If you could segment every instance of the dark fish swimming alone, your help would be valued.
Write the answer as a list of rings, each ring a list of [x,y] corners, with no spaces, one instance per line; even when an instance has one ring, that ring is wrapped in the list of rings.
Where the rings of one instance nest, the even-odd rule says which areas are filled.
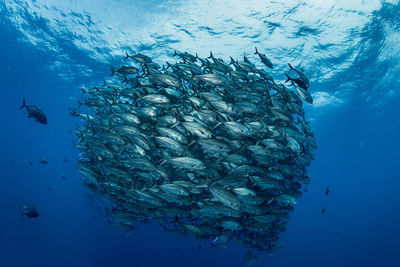
[[[39,164],[40,163],[45,165],[46,164],[48,164],[48,160],[44,158],[43,158],[39,160]]]
[[[30,205],[23,205],[25,206],[21,206],[20,209],[22,215],[27,217],[30,218],[35,218],[39,216],[39,214],[36,209],[36,208]]]
[[[25,96],[23,99],[23,102],[20,108],[21,109],[26,108],[28,114],[28,118],[33,118],[38,122],[42,124],[47,124],[47,118],[44,112],[34,105],[26,105],[25,100]]]
[[[330,191],[330,189],[331,188],[327,187],[325,189],[325,195],[329,195]]]

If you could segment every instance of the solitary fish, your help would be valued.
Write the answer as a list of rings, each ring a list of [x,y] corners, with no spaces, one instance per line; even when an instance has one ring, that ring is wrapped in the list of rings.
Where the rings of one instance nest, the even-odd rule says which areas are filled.
[[[330,191],[330,189],[331,188],[327,187],[325,189],[325,195],[329,195]]]
[[[23,102],[20,108],[21,109],[26,108],[26,109],[28,113],[28,118],[33,118],[38,122],[42,124],[47,124],[47,119],[45,113],[42,111],[37,107],[33,105],[26,105],[25,102],[25,98],[23,98]]]
[[[39,164],[40,163],[45,165],[46,164],[48,164],[48,160],[44,158],[43,158],[39,160]]]
[[[35,218],[39,216],[39,214],[36,209],[36,208],[30,205],[26,205],[21,207],[20,208],[21,214],[24,216],[31,218]]]

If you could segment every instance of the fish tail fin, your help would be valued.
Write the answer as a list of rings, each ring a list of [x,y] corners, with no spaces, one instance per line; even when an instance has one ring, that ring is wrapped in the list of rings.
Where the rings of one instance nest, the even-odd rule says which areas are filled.
[[[130,56],[127,51],[126,54],[125,60],[129,58]]]
[[[111,73],[112,77],[114,75],[116,71],[114,67],[112,66],[110,67]]]
[[[24,206],[25,205],[18,204],[18,208],[21,215],[22,216],[24,216],[24,210],[23,212]]]
[[[290,66],[290,71],[294,69],[290,63],[288,63],[289,68]]]
[[[257,51],[257,47],[255,47],[255,53],[253,54],[259,54],[258,49]]]
[[[166,70],[167,69],[171,67],[172,70],[172,65],[168,62],[166,62],[167,66]]]
[[[178,55],[176,50],[174,50],[174,52],[173,56],[177,56]]]
[[[199,58],[197,51],[196,53],[196,58]]]
[[[181,123],[179,122],[174,123],[172,126],[169,127],[172,129],[176,127]]]
[[[196,143],[196,141],[194,138],[187,146],[187,147],[191,146]]]
[[[124,78],[122,82],[122,83],[126,83],[128,80],[126,76],[127,75],[123,75],[123,79]]]
[[[176,224],[176,223],[180,224],[180,222],[177,215],[176,215],[173,221],[169,222],[172,223]]]
[[[81,88],[82,93],[81,96],[85,94],[86,92],[84,88]]]
[[[167,159],[163,159],[159,164],[161,166],[165,164],[168,160]]]
[[[109,128],[109,130],[113,130],[114,128],[113,124],[110,118],[108,121],[109,126],[108,124]]]
[[[210,64],[211,64],[206,58],[206,61],[205,59],[203,63],[202,61],[202,68],[203,66],[208,68],[209,70],[210,68]]]
[[[291,79],[289,75],[285,73],[285,74],[287,78],[288,79],[284,82],[287,83],[289,81],[291,81]]]
[[[196,73],[192,70],[194,69],[190,69],[191,75],[191,79],[193,79],[196,75]],[[208,67],[207,65],[206,67]]]
[[[90,118],[88,114],[87,115],[87,119],[90,126],[92,130],[93,134],[92,135],[96,134],[96,131],[94,127],[93,123]]]
[[[83,132],[80,130],[78,134],[78,142],[80,143],[85,140]]]
[[[213,125],[212,130],[214,130],[219,127],[222,123],[223,122],[219,122],[214,126]]]
[[[21,106],[20,105],[20,109],[24,109],[22,108],[26,107],[25,101],[25,97],[23,97],[23,102]]]
[[[212,55],[212,51],[210,51],[210,56],[207,58],[214,58],[213,53]]]
[[[79,130],[79,131],[78,135],[80,139],[84,140],[85,138],[84,134],[83,134],[82,130]]]
[[[143,69],[143,75],[144,75],[148,74],[146,75],[152,74],[154,74],[150,72],[152,72],[148,65],[145,63],[144,63],[142,67]]]
[[[231,60],[230,64],[234,64],[235,62],[235,61],[231,56],[230,59]]]

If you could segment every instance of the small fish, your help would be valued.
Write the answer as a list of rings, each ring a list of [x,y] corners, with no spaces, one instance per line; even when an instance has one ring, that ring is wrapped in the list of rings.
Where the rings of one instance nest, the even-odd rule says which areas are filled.
[[[120,223],[109,223],[109,225],[113,226],[119,230],[125,231],[128,232],[135,230],[135,227],[128,223],[122,222],[118,222]]]
[[[29,160],[25,160],[27,161],[25,162],[31,166],[34,164]]]
[[[268,67],[272,69],[273,67],[273,65],[269,58],[264,55],[266,54],[263,54],[259,53],[256,47],[255,48],[256,52],[253,54],[257,54],[260,58],[261,61]]]
[[[169,161],[174,167],[190,170],[201,170],[206,169],[206,167],[204,163],[202,161],[195,158],[185,157],[177,157],[169,159]]]
[[[39,214],[36,209],[36,208],[30,205],[23,205],[25,206],[20,206],[20,211],[23,217],[24,216],[25,216],[29,218],[35,218],[39,216]]]
[[[140,53],[133,55],[129,55],[126,51],[126,55],[125,59],[131,58],[135,60],[136,62],[141,63],[150,63],[152,62],[151,58],[147,56]]]
[[[200,80],[204,82],[208,83],[212,85],[218,86],[219,85],[225,85],[228,81],[225,76],[222,75],[217,73],[209,73],[205,74],[194,76],[194,78],[196,81]]]
[[[123,66],[117,69],[111,66],[111,75],[115,75],[115,73],[118,73],[124,75],[136,74],[140,71],[135,67],[131,66]]]
[[[322,215],[323,214],[327,211],[326,210],[324,207],[321,211]]]
[[[292,67],[290,63],[288,63],[288,64],[290,68],[289,72],[293,70],[298,74],[301,80],[303,80],[303,82],[307,85],[309,85],[309,81],[308,77],[304,74],[303,69],[299,70],[296,69]]]
[[[306,84],[302,79],[292,78],[287,74],[285,72],[285,74],[287,78],[288,79],[284,82],[286,83],[290,81],[294,82],[295,84],[306,91],[307,91],[308,88]]]
[[[327,187],[325,189],[325,195],[329,195],[330,191],[330,189],[331,188]]]
[[[70,107],[69,110],[71,116],[75,117],[79,117],[80,115],[79,109],[78,108],[74,108]]]
[[[245,257],[245,262],[249,265],[255,264],[257,262],[258,258],[258,256],[254,254],[250,251],[247,251]]]
[[[40,163],[45,165],[46,164],[48,164],[48,163],[47,159],[43,158],[39,160],[39,164]]]
[[[38,122],[42,124],[47,124],[47,118],[44,112],[42,111],[37,107],[33,105],[26,105],[25,101],[25,97],[23,97],[23,102],[20,108],[21,109],[26,108],[28,114],[28,118],[33,118]]]
[[[197,57],[190,54],[186,52],[183,53],[177,52],[175,49],[174,52],[173,56],[177,56],[182,57],[180,58],[186,62],[195,62],[197,61]]]
[[[313,103],[313,100],[311,94],[305,89],[301,88],[301,87],[296,85],[294,81],[292,81],[292,85],[296,88],[296,90],[302,99],[303,99],[307,102],[311,104]]]
[[[67,180],[67,178],[64,174],[60,174],[60,176],[63,180]]]

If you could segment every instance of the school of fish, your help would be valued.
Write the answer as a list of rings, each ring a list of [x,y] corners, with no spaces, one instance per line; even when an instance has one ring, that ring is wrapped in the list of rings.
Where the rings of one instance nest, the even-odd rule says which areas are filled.
[[[108,220],[113,226],[129,231],[134,229],[136,222],[159,223],[167,231],[209,240],[213,247],[226,247],[229,242],[234,241],[242,244],[252,251],[262,251],[270,253],[284,245],[279,239],[279,235],[287,228],[291,212],[301,194],[301,187],[310,182],[306,169],[314,158],[313,150],[317,147],[310,121],[306,121],[302,100],[312,104],[312,97],[308,91],[309,81],[303,70],[290,67],[286,75],[291,86],[276,83],[268,71],[274,66],[266,55],[255,50],[260,62],[254,63],[245,56],[242,61],[231,58],[229,63],[210,54],[207,59],[184,52],[173,52],[178,62],[162,67],[145,54],[126,55],[123,67],[111,68],[111,77],[101,86],[84,90],[78,108],[72,113],[81,119],[81,124],[74,132],[78,139],[77,146],[80,152],[78,167],[84,183],[110,200],[112,204],[107,210]],[[256,257],[249,251],[245,258],[252,262]]]

